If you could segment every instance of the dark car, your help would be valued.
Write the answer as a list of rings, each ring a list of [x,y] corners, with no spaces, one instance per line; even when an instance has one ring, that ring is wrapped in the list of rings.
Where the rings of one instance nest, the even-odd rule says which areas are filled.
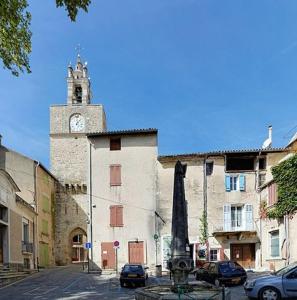
[[[201,268],[197,269],[196,274],[196,279],[206,281],[214,284],[217,286],[224,284],[243,284],[246,280],[247,276],[246,272],[243,267],[240,266],[237,262],[231,261],[221,261],[219,262],[208,262],[204,264]]]
[[[126,264],[122,269],[122,270],[120,274],[120,283],[121,287],[125,286],[126,285],[136,285],[145,286],[146,282],[148,278],[147,270],[148,268],[140,264]]]

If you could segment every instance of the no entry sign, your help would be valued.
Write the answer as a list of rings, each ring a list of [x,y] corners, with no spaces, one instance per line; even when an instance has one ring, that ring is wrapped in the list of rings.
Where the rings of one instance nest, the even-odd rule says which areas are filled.
[[[120,241],[114,241],[113,244],[114,248],[119,248],[120,243],[118,242]]]

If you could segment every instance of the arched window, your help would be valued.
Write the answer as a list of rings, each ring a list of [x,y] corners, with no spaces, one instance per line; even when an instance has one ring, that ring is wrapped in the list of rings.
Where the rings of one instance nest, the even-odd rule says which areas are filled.
[[[80,86],[76,86],[75,89],[75,102],[78,103],[82,103],[82,87]]]

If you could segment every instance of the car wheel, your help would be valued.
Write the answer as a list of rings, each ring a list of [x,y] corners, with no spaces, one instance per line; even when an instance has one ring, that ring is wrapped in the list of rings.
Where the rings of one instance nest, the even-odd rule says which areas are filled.
[[[260,299],[263,300],[280,300],[281,298],[279,291],[275,288],[273,287],[264,287],[264,288],[260,290]]]
[[[217,279],[215,279],[214,283],[216,287],[220,287],[221,286],[221,282]]]

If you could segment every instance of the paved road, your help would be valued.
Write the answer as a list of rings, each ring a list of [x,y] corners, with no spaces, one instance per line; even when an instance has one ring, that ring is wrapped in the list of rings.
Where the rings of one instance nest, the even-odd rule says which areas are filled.
[[[29,277],[20,282],[14,284],[10,286],[0,289],[0,300],[22,300],[41,299],[54,300],[63,299],[67,300],[78,299],[96,299],[105,300],[118,299],[123,300],[130,299],[134,299],[134,295],[135,289],[127,288],[120,288],[118,279],[111,275],[88,274],[83,272],[80,266],[74,265],[66,267],[58,267],[51,269],[44,270]],[[246,300],[242,286],[231,287],[232,293],[232,299],[241,300]],[[158,278],[151,277],[148,284],[156,284],[159,280]],[[162,281],[167,280],[163,278],[160,280]]]

